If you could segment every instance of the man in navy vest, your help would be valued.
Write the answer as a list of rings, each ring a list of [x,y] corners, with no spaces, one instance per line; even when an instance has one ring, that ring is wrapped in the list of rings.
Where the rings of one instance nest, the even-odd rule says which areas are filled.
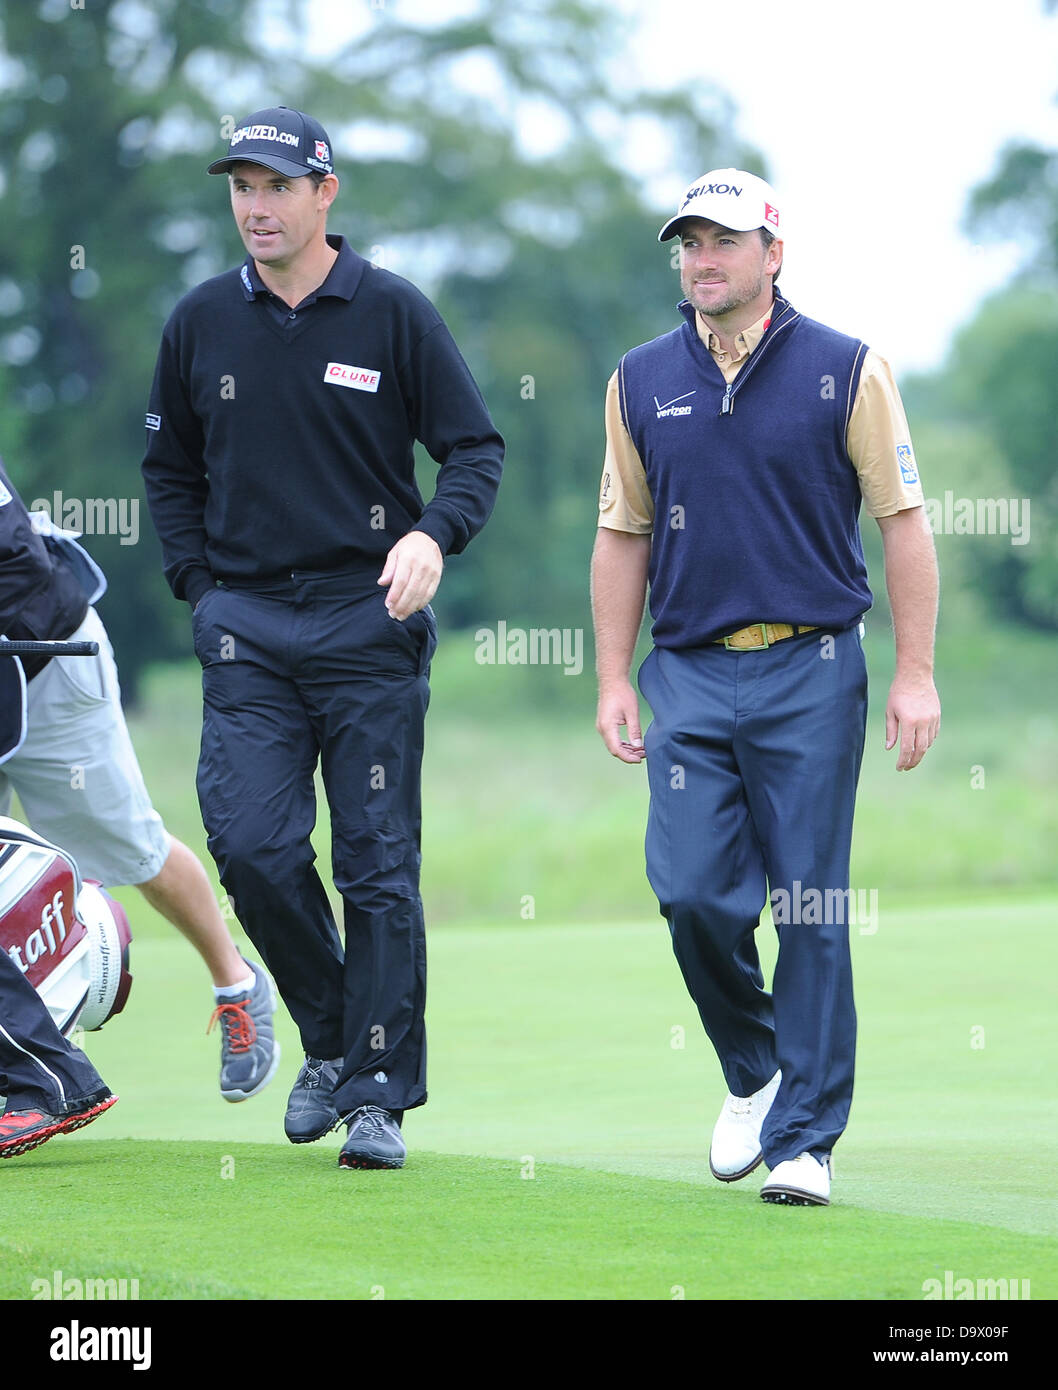
[[[609,383],[599,527],[592,565],[592,594],[600,691],[597,726],[610,753],[629,764],[647,759],[651,798],[646,839],[647,868],[686,983],[719,1058],[729,1092],[712,1134],[710,1169],[721,1182],[739,1181],[764,1161],[771,1172],[760,1193],[767,1202],[826,1205],[830,1199],[831,1150],[845,1129],[852,1096],[856,1026],[848,940],[858,898],[849,888],[850,835],[868,708],[861,619],[872,603],[857,525],[861,501],[881,529],[896,642],[896,670],[886,708],[886,747],[898,747],[897,770],[917,767],[939,730],[940,706],[932,675],[938,584],[934,548],[904,411],[888,364],[865,345],[800,315],[775,288],[783,257],[778,197],[767,183],[746,171],[720,168],[693,182],[658,240],[680,237],[681,326],[625,355]],[[639,685],[654,714],[644,742],[630,671],[649,583],[653,647],[639,671]],[[771,993],[765,990],[753,934],[768,899],[780,944]]]

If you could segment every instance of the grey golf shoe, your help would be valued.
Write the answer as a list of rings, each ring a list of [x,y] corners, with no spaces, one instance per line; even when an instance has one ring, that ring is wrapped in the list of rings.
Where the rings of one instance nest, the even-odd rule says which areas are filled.
[[[240,999],[217,1004],[206,1032],[220,1021],[222,1032],[220,1082],[221,1095],[226,1101],[237,1103],[256,1095],[273,1079],[280,1062],[280,1047],[275,1037],[274,1020],[277,998],[274,983],[264,968],[252,962],[247,962],[255,977],[254,989]]]
[[[400,1169],[403,1165],[407,1154],[398,1119],[389,1111],[376,1106],[364,1105],[348,1116],[348,1136],[339,1155],[339,1167],[347,1169]]]
[[[293,1143],[311,1143],[323,1137],[339,1124],[339,1117],[333,1102],[333,1094],[343,1062],[342,1058],[330,1060],[314,1058],[307,1055],[290,1094],[284,1121],[284,1128],[287,1138]]]

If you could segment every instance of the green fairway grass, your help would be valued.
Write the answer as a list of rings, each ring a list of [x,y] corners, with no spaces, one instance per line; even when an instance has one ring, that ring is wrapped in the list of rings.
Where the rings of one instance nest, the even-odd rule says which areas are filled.
[[[647,802],[646,769],[621,764],[607,754],[594,728],[594,681],[589,665],[575,678],[554,667],[478,666],[471,633],[445,634],[434,668],[423,779],[423,891],[429,923],[520,923],[531,910],[536,922],[609,921],[652,917],[657,910],[642,867]],[[1010,634],[982,628],[941,641],[937,677],[945,710],[940,738],[919,769],[897,775],[894,753],[884,749],[884,704],[892,667],[892,638],[871,618],[865,648],[871,670],[869,726],[857,807],[852,863],[853,883],[905,904],[1046,891],[1058,895],[1058,797],[1058,723],[1053,700],[1053,642],[1043,634]],[[148,785],[170,828],[199,850],[204,844],[194,787],[201,709],[198,666],[193,664],[156,669],[144,685],[144,704],[129,721]],[[315,839],[324,877],[329,863],[329,824],[323,799]]]
[[[664,924],[445,928],[432,933],[430,998],[431,1100],[404,1121],[410,1159],[402,1173],[341,1173],[336,1165],[340,1134],[310,1146],[289,1146],[282,1136],[282,1112],[299,1059],[292,1024],[280,1015],[285,1061],[276,1082],[254,1101],[227,1106],[216,1093],[217,1039],[203,1033],[210,1005],[203,972],[183,942],[145,939],[135,945],[135,985],[125,1015],[87,1039],[88,1050],[122,1101],[94,1125],[0,1167],[0,1294],[28,1298],[33,1278],[137,1277],[142,1297],[341,1297],[476,1298],[670,1298],[678,1287],[690,1298],[919,1299],[930,1278],[1028,1279],[1035,1300],[1058,1294],[1058,1227],[1049,1181],[1058,1157],[1058,1110],[1049,1076],[1050,1011],[1044,994],[1024,990],[1024,959],[1053,976],[1053,900],[1013,906],[999,919],[990,907],[951,908],[919,914],[881,908],[875,933],[853,936],[861,1027],[857,1092],[849,1131],[836,1151],[833,1202],[829,1210],[772,1208],[758,1200],[763,1168],[739,1184],[719,1185],[707,1173],[708,1136],[725,1089],[671,957]],[[243,1254],[234,1267],[227,1253],[229,1221],[237,1222]]]
[[[609,759],[595,733],[591,674],[476,666],[469,633],[446,638],[436,669],[424,781],[424,894],[429,932],[429,1104],[406,1117],[409,1162],[401,1173],[340,1172],[336,1163],[342,1135],[294,1148],[281,1133],[286,1096],[301,1060],[295,1029],[280,1009],[283,1065],[269,1089],[244,1105],[226,1105],[217,1094],[219,1034],[205,1035],[213,999],[196,954],[128,888],[117,892],[132,917],[134,986],[126,1012],[85,1044],[121,1102],[91,1127],[0,1165],[0,1297],[30,1299],[34,1279],[138,1278],[141,1298],[921,1299],[928,1279],[1028,1280],[1034,1301],[1058,1295],[1058,1222],[1051,1184],[1058,1157],[1058,1105],[1053,1080],[1058,903],[1056,871],[1058,741],[1047,638],[982,630],[941,643],[938,680],[946,709],[940,740],[920,769],[898,776],[882,744],[881,715],[892,658],[886,633],[868,636],[873,706],[853,843],[853,886],[875,896],[876,916],[851,928],[860,1029],[856,1091],[849,1128],[837,1149],[831,1207],[789,1210],[760,1202],[763,1167],[739,1184],[721,1185],[708,1175],[708,1139],[726,1088],[681,979],[643,870],[645,772]],[[151,793],[168,826],[208,860],[193,790],[201,699],[191,665],[153,672],[131,726]],[[325,880],[329,858],[325,807],[315,837]],[[758,934],[766,971],[775,957],[768,921]]]
[[[954,1277],[1028,1279],[1032,1298],[1054,1297],[1049,1243],[972,1223],[899,1217],[845,1207],[822,1210],[770,1207],[741,1192],[541,1163],[530,1181],[516,1162],[420,1152],[401,1173],[337,1172],[314,1157],[293,1167],[293,1155],[273,1145],[109,1140],[92,1144],[52,1143],[3,1174],[9,1197],[19,1203],[21,1231],[0,1236],[0,1297],[29,1299],[34,1279],[137,1279],[140,1299],[717,1299],[922,1299],[924,1281],[954,1271]],[[93,1196],[56,1226],[56,1204],[80,1187]]]

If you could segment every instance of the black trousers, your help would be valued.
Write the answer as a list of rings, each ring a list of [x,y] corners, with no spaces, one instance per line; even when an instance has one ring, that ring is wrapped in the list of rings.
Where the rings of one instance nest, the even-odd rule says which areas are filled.
[[[430,660],[436,645],[436,624],[429,608],[398,622],[388,615],[375,570],[369,574],[295,574],[279,583],[253,587],[221,585],[207,592],[193,615],[195,648],[203,667],[203,733],[197,785],[210,850],[240,922],[272,973],[309,1056],[345,1059],[334,1100],[342,1115],[368,1102],[399,1112],[425,1103],[425,936],[420,894],[420,777]],[[316,820],[314,773],[319,762],[330,813],[333,882],[344,903],[343,947],[309,839]]]
[[[0,949],[0,1093],[7,1097],[7,1110],[40,1109],[50,1114],[61,1115],[76,1107],[75,1103],[103,1088],[104,1084],[97,1071],[82,1051],[68,1043],[54,1023],[44,1002],[5,950]]]

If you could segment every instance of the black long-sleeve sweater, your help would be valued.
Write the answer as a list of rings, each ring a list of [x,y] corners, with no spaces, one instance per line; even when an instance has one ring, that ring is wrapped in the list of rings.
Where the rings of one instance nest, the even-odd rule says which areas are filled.
[[[166,576],[176,596],[194,603],[215,580],[261,579],[292,572],[379,567],[391,546],[413,528],[432,536],[444,554],[459,553],[488,519],[502,469],[503,445],[471,374],[435,307],[409,282],[362,259],[339,237],[327,237],[340,254],[322,287],[283,317],[250,261],[195,288],[178,303],[164,330],[150,399],[143,473],[151,515],[162,544]],[[414,478],[413,445],[419,439],[440,467],[435,495],[425,507]]]

